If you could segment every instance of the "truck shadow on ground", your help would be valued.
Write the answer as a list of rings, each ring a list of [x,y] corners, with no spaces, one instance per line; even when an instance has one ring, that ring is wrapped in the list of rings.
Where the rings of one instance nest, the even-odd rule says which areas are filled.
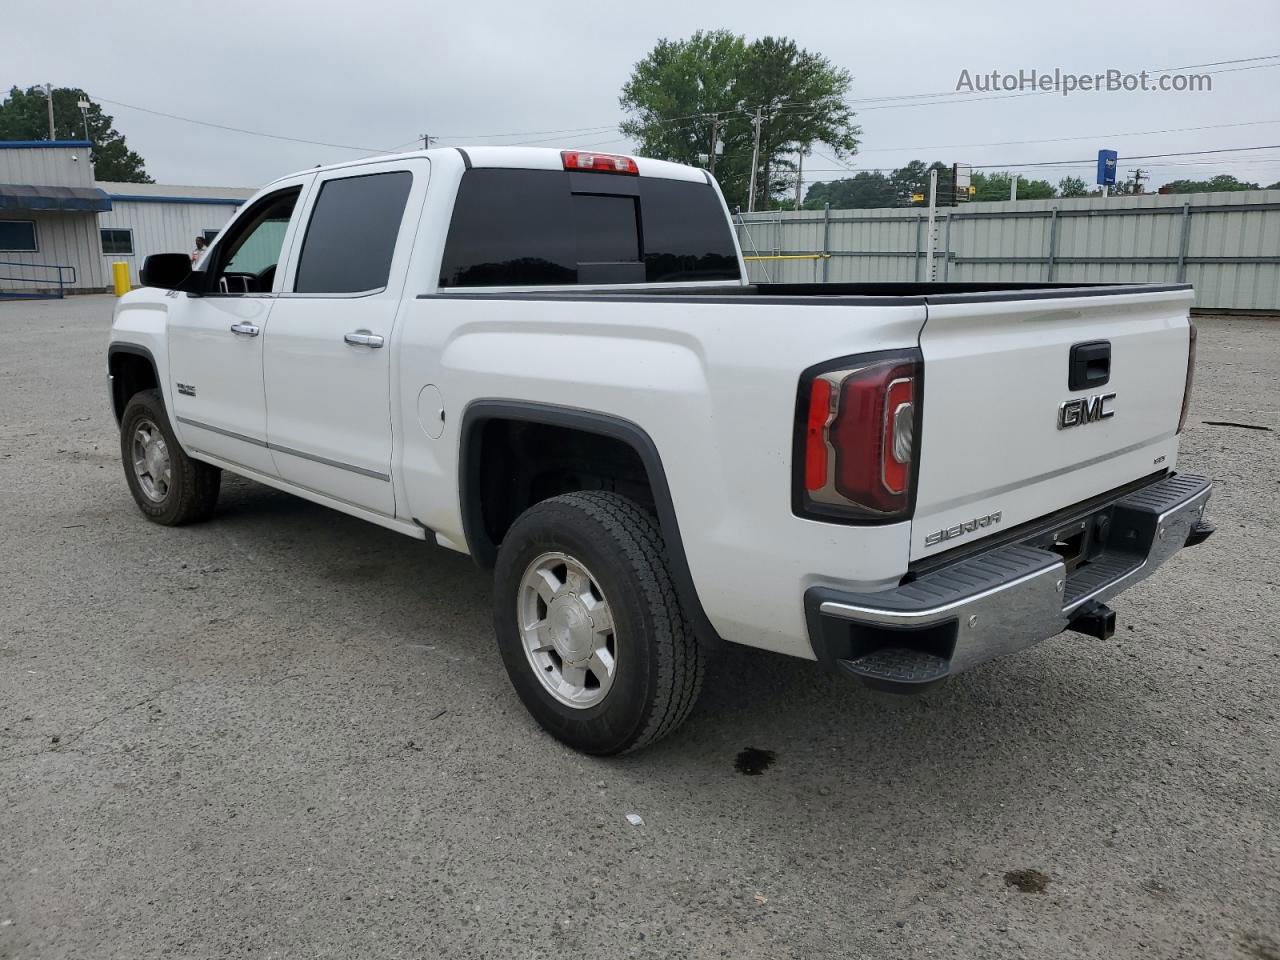
[[[1064,635],[1016,656],[978,668],[923,696],[904,697],[870,691],[811,662],[731,645],[712,656],[700,702],[684,727],[666,740],[635,755],[613,760],[585,759],[586,764],[674,781],[702,771],[733,773],[734,758],[747,747],[775,753],[778,763],[754,779],[759,783],[778,775],[824,782],[836,766],[849,778],[878,777],[897,783],[962,777],[999,759],[1013,779],[1035,780],[1056,775],[1056,767],[1068,757],[1116,755],[1146,707],[1125,694],[1125,684],[1096,665],[1123,655],[1088,638]],[[462,555],[406,537],[254,483],[230,480],[217,515],[207,529],[211,542],[231,532],[245,548],[300,558],[291,579],[310,588],[359,586],[339,593],[351,619],[376,624],[386,637],[400,637],[407,675],[414,643],[430,643],[451,660],[476,665],[459,676],[477,702],[508,704],[501,716],[478,721],[506,727],[505,739],[527,738],[531,749],[553,753],[572,753],[540,732],[510,690],[492,639],[491,576]],[[1138,663],[1125,657],[1123,670],[1140,670]]]

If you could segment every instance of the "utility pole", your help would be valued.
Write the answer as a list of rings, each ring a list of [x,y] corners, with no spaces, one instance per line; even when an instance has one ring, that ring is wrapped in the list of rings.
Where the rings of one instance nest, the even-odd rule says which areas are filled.
[[[801,145],[798,154],[797,176],[796,181],[795,208],[797,210],[801,209],[802,197],[803,171],[803,159],[805,151],[804,145]]]
[[[935,249],[936,245],[936,215],[938,171],[936,167],[929,170],[929,188],[928,195],[929,205],[927,243],[927,275],[930,282],[936,281]]]
[[[1149,178],[1149,174],[1141,168],[1138,168],[1133,171],[1133,183],[1132,194],[1140,194],[1143,192],[1142,187],[1142,181]]]
[[[47,106],[48,114],[49,141],[56,141],[55,130],[55,125],[53,99],[53,89],[51,84],[46,83]]]
[[[440,138],[430,136],[425,133],[420,135],[419,136],[423,143],[423,150],[430,149],[432,139],[433,140],[437,140]]]
[[[84,140],[91,141],[89,133],[89,128],[87,118],[87,109],[91,106],[91,102],[85,99],[82,99],[77,102],[77,105],[81,111],[84,129]],[[90,161],[92,161],[92,147],[90,147]]]
[[[752,122],[754,130],[752,160],[749,188],[748,213],[754,211],[756,188],[762,118],[762,108],[758,106]]]
[[[713,177],[715,172],[716,156],[718,134],[720,123],[717,115],[712,118],[711,125],[710,147],[708,161],[708,171]]]
[[[1011,177],[1010,188],[1010,201],[1017,201],[1017,192],[1019,177],[1015,172]]]

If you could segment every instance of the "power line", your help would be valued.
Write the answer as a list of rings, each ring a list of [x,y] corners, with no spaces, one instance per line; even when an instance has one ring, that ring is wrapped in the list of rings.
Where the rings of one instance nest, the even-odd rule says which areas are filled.
[[[1252,62],[1264,60],[1276,59],[1280,54],[1272,54],[1245,58],[1241,58],[1200,64],[1184,65],[1162,68],[1157,68],[1154,72],[1169,72],[1177,70],[1190,69],[1201,67],[1227,65]]]
[[[393,152],[375,148],[292,137],[201,120],[130,104],[90,94],[91,98],[99,102],[192,124],[210,127],[217,129],[289,142],[376,153]]]
[[[1280,59],[1280,53],[1264,56],[1177,66],[1164,68],[1147,68],[1145,72],[1154,74],[1169,73],[1180,70],[1195,69],[1199,68]],[[955,90],[932,93],[897,95],[854,99],[845,102],[850,104],[869,103],[879,103],[889,101],[924,99],[937,97],[954,96],[963,92]],[[1268,63],[1240,69],[1259,69],[1280,65],[1275,63]],[[1231,70],[1211,71],[1210,75],[1237,71]],[[1057,92],[1056,90],[1035,92]]]
[[[859,153],[903,151],[917,151],[943,149],[958,149],[1059,142],[1078,140],[1095,140],[1174,133],[1280,123],[1280,119],[1274,119],[1198,126],[1122,133],[1111,133],[1049,138],[978,143],[890,147],[879,147],[859,151]]]
[[[1049,94],[1057,91],[1050,90],[974,97],[958,90],[928,94],[905,94],[840,101],[846,107],[859,107],[863,111],[912,106],[924,106],[1008,99]],[[399,146],[391,150],[283,135],[198,119],[99,96],[93,96],[100,102],[178,121],[231,132],[289,142],[376,154],[395,152]],[[455,141],[510,138],[548,134],[546,140],[524,141],[530,145],[559,139],[566,134],[590,135],[619,129],[618,122],[600,125],[551,130],[459,135],[441,135],[440,139]],[[1280,66],[1280,54],[1180,66],[1150,71],[1159,72],[1244,63],[1253,65],[1208,72],[1214,74]],[[650,126],[663,126],[688,120],[752,115],[750,111],[734,109],[704,112],[669,118],[654,118],[643,122]],[[812,108],[823,100],[796,103],[782,102],[772,107],[771,116]],[[918,147],[914,148],[873,148],[877,151],[893,149],[949,149],[953,147]],[[1053,141],[1009,141],[989,145],[1010,145],[1021,142],[1054,142]],[[1143,134],[1109,134],[1105,136],[1147,135]],[[1264,60],[1278,60],[1274,63],[1258,63]],[[414,139],[400,146],[415,143]],[[1277,121],[1256,121],[1262,123]]]
[[[1240,152],[1248,152],[1271,149],[1280,149],[1280,144],[1244,147],[1222,148],[1213,149],[1130,156],[1125,157],[1125,162],[1149,159],[1154,159]],[[1082,160],[1035,162],[1017,165],[1022,167],[1050,166],[1068,164],[1092,164],[1096,162],[1095,158],[1088,158]],[[972,165],[974,169],[992,169],[1001,165]]]
[[[1251,152],[1266,150],[1280,150],[1280,144],[1154,154],[1130,156],[1123,158],[1126,163],[1134,161]],[[1047,167],[1093,167],[1096,163],[1096,157],[1076,160],[1038,161],[1024,163],[1006,162],[987,164],[970,164],[971,170],[991,169],[996,170]],[[1152,164],[1159,167],[1170,166],[1211,164],[1224,162],[1256,162],[1263,163],[1280,159],[1280,157],[1255,160],[1244,158],[1225,157],[1214,161],[1172,161],[1167,164]],[[844,165],[834,168],[810,169],[811,173],[823,172],[850,173],[875,172],[886,173],[902,168],[876,167],[853,167]],[[814,150],[830,162],[840,164],[839,160],[820,151]]]
[[[1036,91],[1024,94],[1014,94],[974,98],[960,91],[945,91],[932,93],[891,95],[840,101],[845,106],[949,97],[954,99],[938,101],[944,103],[968,101],[959,97],[976,100],[995,99],[1006,99],[1016,96],[1035,95],[1057,91]],[[574,133],[593,133],[616,129],[618,123],[593,126],[548,130],[485,134],[444,135],[443,139],[456,140],[496,139],[511,137]],[[718,111],[708,111],[675,117],[650,119],[645,124],[659,126],[691,119],[705,119],[729,116],[753,117],[752,110],[731,109]],[[1280,60],[1280,54],[1186,65],[1164,68],[1148,68],[1148,73],[1167,73],[1171,71],[1270,60]],[[811,108],[823,100],[797,102],[783,102],[774,106],[773,114]],[[1258,69],[1280,66],[1278,61],[1239,69]],[[1235,70],[1210,71],[1214,75]]]
[[[974,95],[965,91],[947,91],[928,94],[897,95],[874,98],[857,99],[842,101],[844,105],[855,108],[861,112],[921,106],[945,105],[996,100],[1006,100],[1034,96],[1042,96],[1060,93],[1056,89],[1011,93]],[[1280,61],[1245,67],[1206,72],[1209,76],[1246,70],[1280,67]],[[807,104],[801,103],[782,108],[781,113],[822,102],[813,100]],[[1190,69],[1214,64],[1194,64],[1175,69]],[[1168,72],[1165,68],[1161,70],[1147,69],[1148,73]],[[1267,58],[1249,58],[1254,59],[1280,59],[1278,54]],[[864,102],[872,105],[863,106]]]

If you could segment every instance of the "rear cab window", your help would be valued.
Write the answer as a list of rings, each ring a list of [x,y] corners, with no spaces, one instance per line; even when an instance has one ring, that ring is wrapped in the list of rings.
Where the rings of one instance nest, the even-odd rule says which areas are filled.
[[[475,167],[463,174],[445,246],[439,280],[440,289],[491,286],[646,284],[741,280],[737,251],[719,196],[709,183],[650,177],[626,177],[588,172]]]

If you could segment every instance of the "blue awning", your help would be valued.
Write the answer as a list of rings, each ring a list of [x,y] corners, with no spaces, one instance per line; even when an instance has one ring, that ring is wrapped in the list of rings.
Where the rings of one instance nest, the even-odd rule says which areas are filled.
[[[75,212],[99,212],[112,210],[111,198],[101,189],[85,187],[45,186],[14,184],[0,184],[0,211],[52,211]]]

